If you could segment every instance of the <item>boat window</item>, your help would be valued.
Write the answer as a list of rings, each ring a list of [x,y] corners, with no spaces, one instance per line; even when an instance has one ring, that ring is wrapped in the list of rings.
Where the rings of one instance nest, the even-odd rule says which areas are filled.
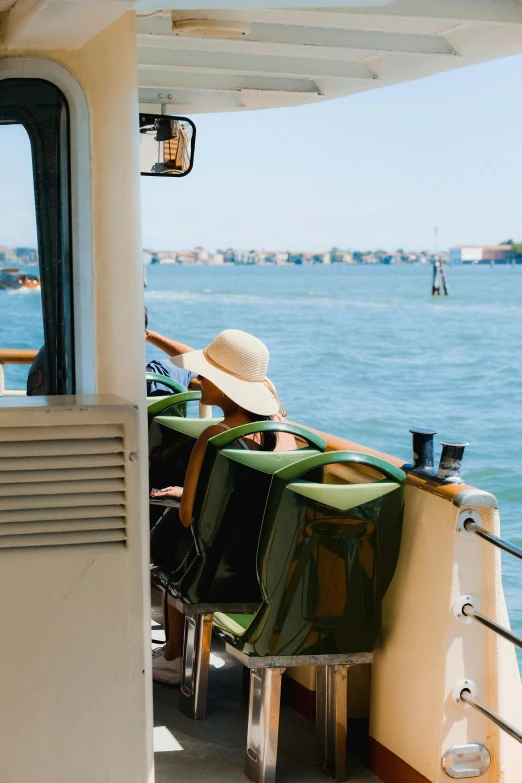
[[[0,82],[0,394],[23,391],[27,388],[33,394],[73,394],[75,389],[74,374],[71,251],[70,247],[69,122],[67,103],[61,92],[51,83],[36,79],[7,79]],[[35,351],[39,351],[36,363],[32,364]]]

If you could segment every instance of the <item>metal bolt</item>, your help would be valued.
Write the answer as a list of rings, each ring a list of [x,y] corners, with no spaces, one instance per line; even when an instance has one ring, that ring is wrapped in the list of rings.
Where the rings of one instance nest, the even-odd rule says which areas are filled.
[[[162,99],[163,97],[163,93],[159,93],[158,96],[158,98]]]
[[[140,457],[139,453],[137,452],[131,452],[129,455],[129,460],[134,463],[138,462]]]
[[[167,97],[168,99],[172,99],[172,94],[168,94]]]

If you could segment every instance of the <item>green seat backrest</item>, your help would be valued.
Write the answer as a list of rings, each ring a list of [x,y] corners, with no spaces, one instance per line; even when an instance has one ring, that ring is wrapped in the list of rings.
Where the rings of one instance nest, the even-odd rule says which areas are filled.
[[[201,398],[201,392],[186,392],[147,398],[147,409],[149,420],[149,426],[154,418],[161,415],[165,416],[186,417],[187,413],[187,403],[193,401],[199,401]]]
[[[221,419],[189,419],[176,416],[158,416],[153,419],[149,429],[149,489],[160,489],[169,485],[183,486],[188,463],[195,443],[200,434],[208,427],[219,422]],[[150,506],[150,524],[154,524],[164,511],[162,506]]]
[[[261,600],[256,571],[256,551],[266,498],[272,477],[275,472],[326,448],[324,441],[303,428],[281,422],[259,422],[222,433],[209,441],[199,482],[194,510],[193,530],[199,555],[176,587],[190,602],[257,602]],[[283,452],[264,452],[239,448],[237,439],[266,430],[289,432],[310,443],[309,447]]]
[[[156,382],[171,389],[173,393],[184,393],[188,391],[187,387],[186,387],[169,376],[166,376],[158,373],[148,372],[147,371],[146,376],[147,390],[152,382]]]
[[[381,604],[396,567],[401,539],[404,498],[405,474],[396,467],[377,458],[355,452],[334,452],[313,457],[278,471],[273,477],[267,502],[257,556],[257,569],[262,591],[263,605],[241,639],[242,649],[259,655],[313,655],[373,651],[381,629]],[[382,475],[382,479],[362,484],[330,484],[320,481],[311,473],[333,463],[366,465]]]

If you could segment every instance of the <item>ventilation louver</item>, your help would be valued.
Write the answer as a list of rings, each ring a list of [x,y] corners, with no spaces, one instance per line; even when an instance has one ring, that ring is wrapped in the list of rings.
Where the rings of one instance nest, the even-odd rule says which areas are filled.
[[[0,550],[25,547],[62,546],[124,543],[126,539],[124,438],[122,425],[109,424],[89,426],[20,427],[2,428],[0,447]]]

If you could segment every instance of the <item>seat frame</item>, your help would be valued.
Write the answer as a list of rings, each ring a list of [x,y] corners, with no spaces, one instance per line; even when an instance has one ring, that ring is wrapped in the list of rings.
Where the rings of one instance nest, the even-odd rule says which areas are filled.
[[[347,654],[287,656],[270,656],[260,657],[246,654],[227,643],[225,648],[229,654],[250,670],[250,684],[248,726],[245,760],[245,772],[248,778],[256,783],[275,783],[276,777],[281,687],[281,678],[287,668],[299,666],[315,666],[316,672],[316,758],[323,771],[339,783],[344,783],[347,779],[347,715],[349,667],[373,663],[373,652]]]
[[[189,604],[184,602],[178,597],[172,594],[170,585],[167,598],[168,602],[184,615],[184,634],[182,668],[182,677],[180,689],[179,707],[182,712],[193,720],[204,720],[206,716],[208,681],[212,632],[212,619],[215,612],[246,614],[255,613],[259,608],[260,604],[240,603],[203,603]],[[160,580],[155,580],[152,576],[154,583],[162,590],[166,589]]]

